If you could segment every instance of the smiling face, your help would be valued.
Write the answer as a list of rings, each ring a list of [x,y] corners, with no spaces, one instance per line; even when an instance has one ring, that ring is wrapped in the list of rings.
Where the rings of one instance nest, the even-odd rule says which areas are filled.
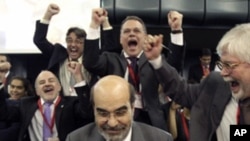
[[[125,139],[130,130],[133,119],[133,106],[130,101],[130,91],[128,82],[127,82],[121,78],[117,78],[117,76],[113,77],[114,76],[108,76],[109,78],[105,80],[101,80],[94,88],[93,94],[94,93],[93,99],[94,105],[95,121],[100,133],[106,140],[115,141],[120,141]]]
[[[35,84],[36,91],[37,95],[41,97],[44,101],[54,101],[54,100],[59,94],[61,90],[61,86],[58,80],[54,74],[52,72],[48,71],[42,71],[37,77]]]
[[[221,75],[222,75],[225,81],[229,82],[232,93],[233,96],[238,99],[243,99],[247,97],[249,97],[250,91],[250,64],[245,62],[242,62],[240,59],[233,55],[231,55],[226,51],[224,51],[221,56],[221,62],[228,64],[239,64],[229,69],[228,69],[224,67],[223,68],[221,71]]]
[[[218,63],[218,66],[221,70],[221,74],[225,81],[229,82],[232,93],[232,95],[238,99],[244,99],[248,97],[250,97],[250,44],[249,40],[250,36],[250,26],[249,22],[244,24],[239,24],[227,32],[226,33],[219,42],[216,49],[218,54],[220,57],[221,62]]]
[[[142,51],[145,37],[146,37],[146,33],[144,25],[140,22],[137,20],[131,19],[124,22],[121,28],[120,35],[120,44],[122,45],[123,49],[128,55],[132,57],[132,56],[136,56]]]
[[[17,100],[21,98],[22,97],[27,96],[27,90],[25,89],[24,82],[18,79],[13,79],[8,86],[8,92],[10,96],[10,99],[15,100]]]
[[[67,50],[68,54],[71,59],[76,60],[81,56],[82,56],[83,52],[84,39],[82,38],[77,38],[76,34],[72,32],[67,36],[66,43],[67,41]]]

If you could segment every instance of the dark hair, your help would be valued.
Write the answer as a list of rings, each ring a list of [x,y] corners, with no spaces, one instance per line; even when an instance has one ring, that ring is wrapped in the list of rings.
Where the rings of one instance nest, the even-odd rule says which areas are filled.
[[[211,56],[212,54],[210,49],[208,48],[203,48],[201,51],[200,57],[205,56]]]
[[[135,101],[135,93],[136,93],[135,89],[133,85],[129,84],[129,91],[130,97],[129,101],[130,99],[130,103],[132,106]],[[94,87],[92,87],[90,93],[90,101],[93,106],[94,104],[94,102],[93,97],[94,93],[93,90],[94,92]]]
[[[4,54],[1,54],[0,52],[0,56],[5,56],[7,61],[10,63],[11,63],[11,59],[8,55]]]
[[[128,16],[122,21],[121,28],[124,24],[124,23],[130,20],[134,20],[140,22],[142,25],[145,32],[146,34],[147,32],[146,26],[143,20],[137,16]]]
[[[84,38],[85,39],[87,35],[85,30],[77,27],[73,27],[69,28],[66,35],[68,36],[69,34],[73,32],[74,33],[76,34],[77,38]]]
[[[9,82],[9,84],[14,80],[18,80],[22,81],[23,85],[24,88],[27,93],[28,96],[33,96],[34,95],[34,91],[32,86],[29,80],[23,77],[19,76],[15,76],[11,77],[11,78]]]

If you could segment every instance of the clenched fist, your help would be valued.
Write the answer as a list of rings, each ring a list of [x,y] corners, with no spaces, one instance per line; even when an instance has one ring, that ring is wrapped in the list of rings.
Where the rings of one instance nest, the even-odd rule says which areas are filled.
[[[180,13],[176,11],[171,11],[167,14],[168,22],[168,23],[172,31],[182,30],[182,25],[183,15]]]
[[[59,6],[56,4],[50,4],[48,7],[46,12],[43,18],[44,19],[49,21],[52,17],[54,15],[58,14],[60,10]]]

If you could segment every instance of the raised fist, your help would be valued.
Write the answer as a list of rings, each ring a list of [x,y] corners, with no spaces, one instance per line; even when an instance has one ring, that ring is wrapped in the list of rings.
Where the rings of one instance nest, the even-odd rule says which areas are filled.
[[[92,18],[91,25],[89,25],[93,28],[97,28],[102,24],[103,24],[106,19],[107,21],[108,13],[105,9],[101,8],[96,8],[92,10]]]
[[[46,14],[45,12],[44,19],[46,20],[50,20],[54,14],[55,15],[58,14],[60,10],[59,6],[56,4],[50,4],[47,9]]]
[[[167,16],[168,18],[168,23],[172,31],[177,30],[182,30],[182,25],[183,15],[180,13],[176,11],[170,11]]]

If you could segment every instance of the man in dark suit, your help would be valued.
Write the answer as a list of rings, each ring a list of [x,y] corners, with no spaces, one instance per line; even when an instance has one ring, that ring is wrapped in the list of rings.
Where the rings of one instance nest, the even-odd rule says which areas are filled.
[[[160,51],[162,47],[160,45],[156,46],[151,46],[150,43],[145,47],[145,53],[147,57],[156,70],[162,83],[163,87],[169,89],[168,94],[172,98],[178,103],[188,108],[192,108],[190,120],[190,141],[226,141],[230,140],[230,125],[241,124],[250,124],[250,115],[249,111],[250,101],[250,58],[249,60],[250,52],[250,46],[249,42],[250,32],[250,23],[247,24],[240,24],[228,31],[221,39],[217,47],[217,52],[220,57],[220,60],[217,65],[221,70],[221,72],[212,72],[199,84],[188,85],[186,81],[182,79],[174,69],[163,60],[158,62],[157,60],[161,60]],[[153,39],[157,42],[159,39]]]
[[[2,84],[6,84],[4,85],[4,89],[6,98],[9,97],[7,89],[7,83],[8,85],[10,80],[13,76],[17,75],[17,74],[13,72],[12,69],[11,60],[9,56],[5,54],[0,54],[0,85]],[[18,74],[18,76],[19,75],[21,74]]]
[[[67,141],[121,141],[125,140],[134,141],[173,141],[172,137],[169,133],[165,131],[143,123],[135,122],[133,120],[135,96],[136,91],[132,85],[128,83],[125,79],[116,75],[110,75],[100,79],[92,89],[91,94],[91,98],[94,107],[95,123],[91,123],[85,126],[74,131],[67,136]]]
[[[214,70],[214,65],[211,64],[212,56],[211,50],[208,48],[203,48],[201,51],[200,55],[199,56],[199,63],[195,64],[191,66],[190,67],[189,71],[188,72],[188,79],[189,83],[200,83],[200,81],[204,79],[210,72]]]
[[[138,17],[134,16],[130,16],[122,22],[120,37],[120,42],[123,48],[123,50],[121,54],[106,52],[99,54],[99,38],[95,38],[88,34],[85,46],[84,57],[85,62],[84,63],[85,67],[91,72],[100,76],[105,76],[111,74],[117,75],[123,77],[135,86],[137,92],[136,96],[135,109],[135,121],[143,122],[160,128],[166,130],[166,124],[163,113],[161,109],[161,104],[159,100],[158,88],[159,86],[159,81],[155,74],[155,72],[151,65],[148,62],[142,50],[142,47],[144,43],[144,39],[147,35],[146,28],[143,21]],[[180,31],[181,33],[182,14],[172,10],[169,14],[169,22],[173,31]],[[94,9],[92,13],[92,20],[90,29],[97,30],[100,25],[105,18],[102,15],[104,9],[98,8],[100,9]],[[132,63],[131,58],[136,59],[134,63],[137,69],[134,69]],[[175,50],[181,50],[182,46],[175,45]],[[181,36],[182,41],[182,34],[177,36]],[[172,44],[168,47],[172,46],[174,45]]]
[[[28,97],[21,100],[19,109],[5,112],[7,117],[0,117],[0,119],[13,120],[21,122],[21,127],[18,140],[21,141],[46,141],[50,138],[57,139],[61,141],[65,141],[67,134],[76,129],[88,123],[93,121],[92,107],[90,107],[89,96],[89,87],[83,85],[86,83],[83,79],[81,71],[81,64],[77,62],[70,62],[70,71],[74,76],[77,82],[78,87],[75,87],[78,97],[64,96],[60,96],[61,86],[58,79],[52,72],[48,71],[42,71],[37,77],[35,83],[35,87],[38,97]],[[46,103],[50,104],[51,116],[51,122],[49,122],[44,112]],[[43,137],[48,130],[50,134],[46,137]],[[47,124],[48,129],[43,129]],[[3,111],[3,105],[0,110]]]
[[[53,44],[47,40],[46,36],[48,31],[50,21],[53,16],[59,13],[60,9],[58,5],[54,4],[50,4],[47,10],[44,15],[43,19],[36,22],[36,28],[34,36],[34,42],[48,62],[48,69],[55,73],[59,79],[63,87],[64,94],[68,96],[69,95],[76,95],[72,85],[74,85],[74,79],[73,81],[70,73],[67,68],[69,62],[76,61],[82,63],[84,62],[83,58],[84,44],[86,36],[85,30],[77,27],[72,27],[68,29],[66,36],[66,42],[67,46],[66,48],[61,44],[57,43]],[[85,69],[83,64],[82,72],[87,83],[91,86],[97,81],[97,77],[91,74]],[[102,24],[105,29],[104,33],[105,43],[112,44],[112,38],[105,38],[109,36],[112,32],[109,30],[112,29],[107,19]],[[102,50],[108,50],[104,44]]]

